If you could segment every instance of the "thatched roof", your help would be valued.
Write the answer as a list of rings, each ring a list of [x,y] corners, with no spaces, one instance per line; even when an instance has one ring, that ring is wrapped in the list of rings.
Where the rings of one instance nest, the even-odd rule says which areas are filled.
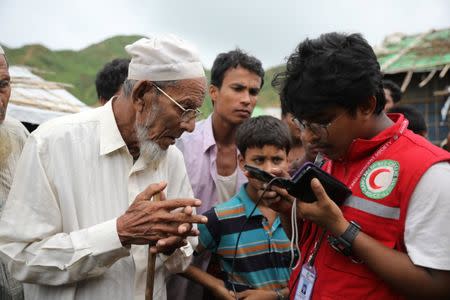
[[[9,71],[11,78],[11,84],[12,90],[8,108],[8,114],[21,121],[36,124],[40,124],[52,118],[82,111],[90,108],[75,97],[65,89],[70,85],[47,81],[33,74],[28,68],[21,66],[10,66]]]
[[[438,30],[430,30],[423,33],[412,35],[406,35],[399,33],[393,34],[385,38],[381,46],[374,48],[381,66],[382,71],[386,74],[390,74],[401,73],[410,71],[415,72],[421,72],[442,71],[448,69],[450,65],[450,28]]]

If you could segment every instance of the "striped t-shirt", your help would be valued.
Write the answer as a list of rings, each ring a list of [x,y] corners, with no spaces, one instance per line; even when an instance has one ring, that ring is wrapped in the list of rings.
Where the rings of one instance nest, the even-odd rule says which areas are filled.
[[[257,208],[246,224],[239,240],[232,279],[230,278],[233,258],[238,235],[246,219],[250,216],[255,204],[249,197],[245,189],[246,183],[235,196],[228,201],[216,206],[203,214],[208,217],[208,223],[199,225],[200,234],[199,240],[203,247],[219,256],[221,268],[224,273],[226,288],[231,289],[231,280],[235,285],[236,290],[241,291],[249,289],[278,289],[286,287],[290,274],[289,264],[290,260],[290,242],[281,225],[280,218],[277,216],[270,229],[266,219]]]

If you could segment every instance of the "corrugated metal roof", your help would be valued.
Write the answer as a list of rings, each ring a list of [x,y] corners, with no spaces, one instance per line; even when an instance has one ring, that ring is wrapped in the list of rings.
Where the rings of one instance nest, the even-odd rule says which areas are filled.
[[[439,30],[431,30],[423,33],[412,35],[394,34],[386,37],[381,47],[376,47],[375,50],[381,66],[382,71],[387,74],[391,74],[411,71],[416,72],[425,72],[435,70],[440,70],[450,63],[450,28]]]
[[[17,119],[23,122],[27,122],[35,124],[40,124],[52,118],[78,112],[90,108],[71,94],[65,89],[68,85],[59,83],[46,81],[32,73],[28,68],[21,66],[10,66],[9,71],[11,78],[11,95],[8,107],[8,114]]]

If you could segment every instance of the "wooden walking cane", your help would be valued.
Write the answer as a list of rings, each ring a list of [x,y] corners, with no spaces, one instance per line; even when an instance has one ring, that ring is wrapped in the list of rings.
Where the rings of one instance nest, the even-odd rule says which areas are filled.
[[[156,259],[157,253],[151,253],[150,251],[150,247],[149,245],[148,255],[147,272],[146,287],[145,296],[145,300],[153,300],[154,281],[155,273],[155,269]],[[160,201],[160,193],[158,193],[153,196],[153,201]]]

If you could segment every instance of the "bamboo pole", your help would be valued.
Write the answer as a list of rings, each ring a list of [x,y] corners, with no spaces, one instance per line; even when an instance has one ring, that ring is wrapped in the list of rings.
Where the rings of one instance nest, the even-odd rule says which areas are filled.
[[[435,74],[436,74],[437,70],[434,70],[430,72],[426,78],[419,83],[419,87],[421,88],[425,86],[430,80],[431,82],[431,80]]]
[[[150,245],[149,248],[148,253],[147,274],[146,287],[145,296],[145,300],[153,300],[154,280],[155,275],[156,253],[154,254],[150,252]],[[158,193],[153,196],[153,201],[160,201],[160,194]]]
[[[450,68],[450,64],[446,64],[448,65],[445,65],[443,69],[441,71],[439,75],[439,78],[443,78],[446,74],[447,72]]]
[[[411,70],[409,71],[408,71],[401,86],[401,92],[404,93],[409,84],[411,80],[413,75],[413,71]]]

